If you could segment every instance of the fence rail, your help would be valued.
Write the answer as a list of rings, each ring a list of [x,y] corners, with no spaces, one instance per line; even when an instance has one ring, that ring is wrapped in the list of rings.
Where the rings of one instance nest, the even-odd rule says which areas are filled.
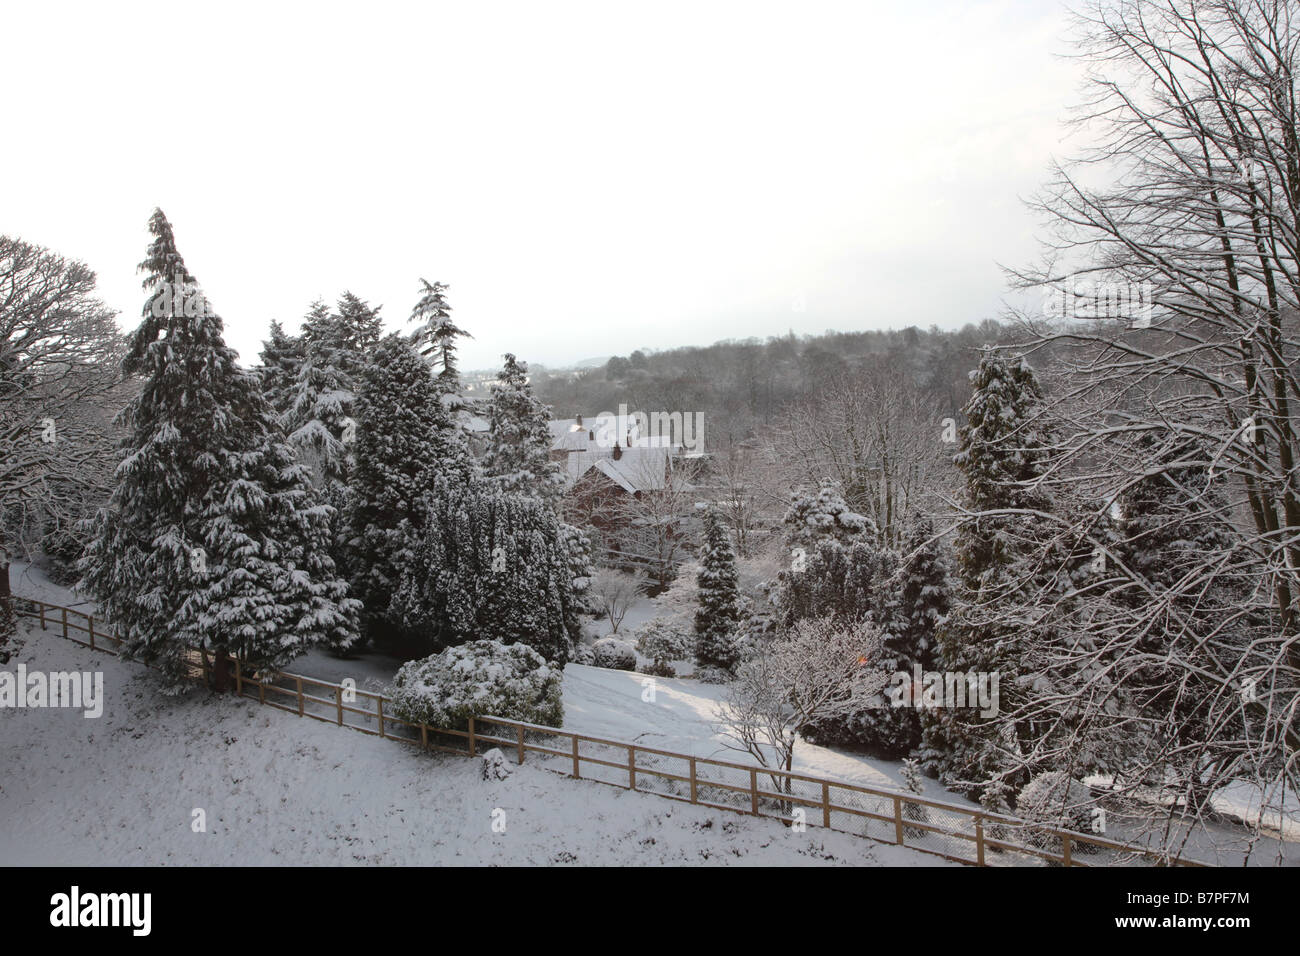
[[[813,775],[686,754],[494,716],[470,718],[465,728],[441,728],[405,721],[392,712],[391,698],[376,692],[281,671],[259,672],[232,660],[234,694],[294,714],[430,750],[474,757],[487,745],[505,749],[522,765],[528,752],[544,756],[544,766],[570,776],[711,808],[843,831],[970,865],[1016,864],[1038,859],[1057,865],[1080,866],[1146,861],[1164,865],[1201,866],[1205,864],[1090,834],[1071,831],[897,791],[886,790]],[[42,628],[59,627],[67,640],[97,650],[120,655],[122,641],[85,612],[14,595],[16,614],[39,620]],[[205,681],[213,675],[205,655],[192,654],[191,677]]]

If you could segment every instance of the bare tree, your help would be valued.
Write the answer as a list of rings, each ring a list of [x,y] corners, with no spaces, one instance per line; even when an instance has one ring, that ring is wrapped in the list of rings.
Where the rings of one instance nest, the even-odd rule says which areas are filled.
[[[50,530],[64,532],[105,497],[112,467],[112,418],[121,342],[112,312],[93,296],[96,276],[85,266],[19,240],[0,236],[0,618],[9,606],[9,565],[15,558],[31,556]]]
[[[1082,514],[1036,515],[1046,533],[1038,554],[1096,552],[1095,572],[1082,582],[1051,576],[1028,617],[1037,622],[1067,622],[1071,639],[1040,651],[1040,694],[1004,720],[1045,728],[1023,760],[1067,765],[1101,745],[1122,769],[1116,787],[1136,797],[1171,763],[1197,768],[1168,805],[1194,820],[1220,786],[1249,783],[1277,802],[1296,789],[1300,690],[1300,445],[1297,321],[1300,316],[1300,159],[1295,78],[1300,13],[1290,0],[1099,0],[1077,17],[1092,90],[1077,119],[1098,145],[1060,168],[1037,206],[1054,226],[1044,265],[1013,274],[1022,288],[1044,290],[1046,310],[1068,322],[1044,324],[1026,315],[1031,335],[1021,346],[1050,357],[1060,372],[1047,416],[1057,437],[1051,464],[1034,482],[1045,492],[1074,501]],[[1121,558],[1108,535],[1112,509],[1152,480],[1174,486],[1200,525],[1226,528],[1232,539],[1168,580]],[[1207,597],[1217,589],[1237,595],[1233,606],[1206,613]],[[1165,846],[1187,839],[1189,828],[1168,822]],[[1186,733],[1188,699],[1197,698],[1195,735]],[[1126,755],[1115,748],[1123,740],[1150,743]],[[1164,693],[1146,693],[1156,664]],[[1132,706],[1140,688],[1147,704]]]
[[[791,772],[797,737],[813,722],[862,710],[882,688],[887,678],[872,664],[880,652],[880,637],[870,625],[846,626],[827,619],[806,619],[797,623],[788,633],[773,640],[738,667],[737,676],[729,686],[719,712],[720,730],[725,747],[748,754],[763,768]],[[770,775],[775,792],[792,794],[791,777],[776,773]]]
[[[645,575],[640,572],[631,574],[611,568],[600,568],[594,575],[588,593],[598,614],[608,620],[612,633],[617,633],[627,613],[644,586]]]
[[[874,520],[884,543],[897,547],[902,542],[910,516],[936,506],[936,493],[948,490],[954,480],[950,462],[952,447],[944,438],[955,430],[936,413],[934,404],[905,370],[894,368],[882,359],[867,370],[836,376],[821,390],[788,406],[776,428],[769,435],[771,461],[786,463],[785,489],[802,484],[816,484],[827,476],[839,482],[851,507]]]

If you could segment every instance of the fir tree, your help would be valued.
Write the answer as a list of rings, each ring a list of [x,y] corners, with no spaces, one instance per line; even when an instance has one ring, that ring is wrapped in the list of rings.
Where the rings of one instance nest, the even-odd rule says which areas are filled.
[[[384,633],[389,603],[401,576],[402,550],[407,534],[419,530],[426,496],[433,492],[439,477],[451,471],[465,478],[466,461],[453,460],[450,417],[427,365],[403,337],[395,333],[379,342],[373,363],[364,374],[356,405],[355,463],[349,486],[349,544],[354,592],[365,604],[367,631],[372,637]]]
[[[420,657],[451,646],[486,637],[508,644],[525,643],[554,663],[565,664],[580,632],[582,597],[575,579],[572,545],[553,509],[534,497],[503,493],[481,481],[461,483],[442,477],[425,500],[422,520],[409,524],[401,580],[392,600],[390,616],[406,640],[408,653]]]
[[[410,321],[417,325],[410,339],[421,354],[429,360],[436,372],[442,394],[453,394],[459,389],[459,376],[456,355],[459,337],[470,337],[468,333],[457,326],[451,316],[451,308],[444,295],[448,285],[438,282],[431,283],[421,278],[422,293],[413,310]]]
[[[972,393],[967,403],[955,462],[964,479],[964,509],[973,516],[958,529],[955,546],[960,601],[937,635],[943,670],[1000,674],[1001,711],[1014,712],[1028,691],[1015,680],[1023,672],[1038,623],[1022,614],[1042,583],[1042,570],[1032,559],[1042,522],[1031,513],[1053,511],[1052,502],[1034,485],[1048,459],[1052,438],[1038,429],[1042,396],[1035,374],[1023,358],[1007,361],[994,352],[985,352],[972,378]],[[1021,741],[1032,738],[1031,729],[1024,725],[1010,727],[996,718],[980,718],[975,710],[940,709],[926,721],[925,751],[938,757],[938,768],[949,784],[976,794],[992,779],[1024,781],[1026,771],[1018,765]]]
[[[301,339],[285,333],[280,322],[272,320],[269,339],[264,342],[260,357],[261,362],[259,369],[263,394],[277,415],[283,418],[293,405],[298,375],[305,356],[305,350]]]
[[[713,668],[730,672],[740,663],[742,650],[740,641],[742,628],[746,618],[746,607],[739,590],[735,555],[724,524],[714,510],[705,512],[704,540],[699,555],[700,571],[697,578],[699,606],[694,621],[696,640],[696,663],[699,668]]]
[[[783,518],[789,547],[807,552],[815,549],[819,542],[828,538],[848,546],[863,536],[874,536],[875,529],[870,519],[852,511],[845,500],[837,483],[826,478],[816,493],[810,493],[806,489],[792,494],[789,507]]]
[[[563,492],[563,479],[558,464],[550,459],[552,437],[549,429],[550,409],[535,398],[528,380],[526,363],[518,362],[513,354],[507,353],[499,382],[492,384],[488,406],[489,442],[482,463],[484,473],[503,491],[533,495],[553,501]]]
[[[177,249],[171,226],[160,210],[149,221],[154,240],[141,267],[149,294],[141,324],[130,337],[123,372],[139,380],[142,388],[120,416],[127,434],[109,505],[95,521],[82,563],[83,586],[96,596],[131,656],[156,664],[175,679],[187,670],[189,649],[217,655],[217,685],[223,687],[227,655],[260,666],[280,666],[317,643],[344,649],[356,641],[358,604],[350,598],[327,553],[328,508],[319,503],[304,468],[297,464],[255,375],[238,367],[235,354],[222,340],[222,321],[212,312]]]
[[[1149,464],[1149,472],[1131,485],[1119,501],[1120,521],[1114,551],[1119,561],[1136,579],[1116,597],[1134,616],[1146,618],[1152,605],[1160,610],[1155,620],[1136,636],[1129,658],[1143,662],[1125,670],[1123,694],[1154,730],[1143,742],[1152,753],[1170,755],[1164,762],[1183,784],[1196,809],[1210,797],[1201,778],[1214,779],[1215,747],[1211,741],[1239,738],[1245,730],[1240,722],[1227,727],[1213,702],[1218,695],[1237,693],[1237,685],[1222,679],[1250,655],[1251,621],[1243,618],[1239,609],[1248,605],[1248,588],[1229,573],[1205,570],[1231,566],[1237,539],[1223,517],[1231,513],[1223,481],[1214,479],[1208,463],[1213,457],[1195,441],[1173,440],[1160,447],[1148,437],[1139,443]]]

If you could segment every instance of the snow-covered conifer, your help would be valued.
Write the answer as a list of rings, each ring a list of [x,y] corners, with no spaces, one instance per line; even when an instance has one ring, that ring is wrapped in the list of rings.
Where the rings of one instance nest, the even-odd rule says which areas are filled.
[[[704,539],[699,555],[700,571],[697,579],[699,605],[694,622],[696,638],[696,662],[698,667],[732,671],[739,664],[742,656],[741,634],[746,618],[746,605],[739,591],[735,555],[725,526],[717,514],[711,510],[705,513]]]
[[[149,221],[154,240],[141,267],[149,294],[141,324],[130,337],[123,370],[141,382],[141,389],[121,415],[126,435],[109,505],[98,516],[81,565],[85,587],[96,596],[131,656],[155,663],[175,678],[185,670],[190,648],[217,655],[218,686],[223,686],[228,655],[261,666],[280,666],[318,642],[344,650],[356,640],[358,603],[350,598],[327,552],[330,509],[318,502],[305,469],[296,462],[254,373],[242,369],[222,338],[222,326],[178,252],[171,226],[160,210]]]

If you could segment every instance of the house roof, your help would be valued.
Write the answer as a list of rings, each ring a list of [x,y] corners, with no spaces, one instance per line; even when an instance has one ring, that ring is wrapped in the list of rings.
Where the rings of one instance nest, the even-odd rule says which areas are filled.
[[[672,460],[671,449],[659,446],[643,447],[636,446],[622,450],[621,458],[615,459],[605,448],[592,452],[583,452],[570,455],[565,463],[566,479],[570,486],[575,483],[590,470],[595,469],[629,493],[662,490],[666,485],[666,476]]]

